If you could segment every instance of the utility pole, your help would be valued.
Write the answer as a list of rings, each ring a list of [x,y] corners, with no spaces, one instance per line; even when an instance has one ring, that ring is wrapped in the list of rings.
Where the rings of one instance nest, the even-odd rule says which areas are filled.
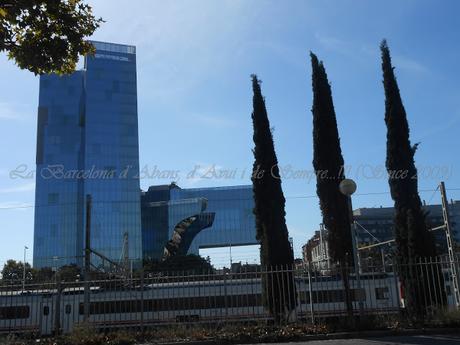
[[[57,256],[53,256],[53,263],[54,279],[54,283],[57,284],[58,279],[57,274],[58,276],[58,263],[59,257]]]
[[[385,264],[385,254],[383,248],[380,248],[381,257],[382,261],[382,270],[385,274],[386,271]]]
[[[324,246],[323,237],[324,225],[322,222],[320,225],[320,244],[321,258],[324,259],[326,258],[326,255]]]
[[[229,247],[229,251],[230,267],[230,271],[232,268],[232,262],[233,264],[232,259],[232,246],[230,242]]]
[[[330,268],[329,262],[330,264],[330,262],[327,251],[326,252],[326,247],[323,236],[325,232],[324,224],[322,222],[320,225],[319,236],[320,234],[320,251],[321,261],[325,261],[326,263],[325,267],[328,269]]]
[[[449,217],[448,208],[448,204],[444,182],[443,181],[439,184],[442,200],[442,209],[443,213],[444,225],[446,236],[448,251],[449,258],[451,269],[454,299],[455,303],[457,309],[460,309],[460,296],[457,267],[455,260],[455,256],[452,239],[452,235]]]
[[[89,193],[86,197],[86,216],[85,239],[85,244],[84,281],[85,282],[84,289],[84,321],[88,321],[90,313],[90,276],[91,254],[91,216],[92,198]]]
[[[128,232],[125,232],[123,235],[123,265],[125,273],[125,279],[128,279],[130,276],[130,271],[129,252],[129,236]]]
[[[22,290],[24,293],[25,289],[26,273],[26,250],[29,248],[26,246],[24,246],[24,253],[23,270],[23,281]]]

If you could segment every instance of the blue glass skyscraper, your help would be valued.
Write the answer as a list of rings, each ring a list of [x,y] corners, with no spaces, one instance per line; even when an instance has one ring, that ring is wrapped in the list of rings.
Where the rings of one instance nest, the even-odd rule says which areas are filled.
[[[140,260],[142,256],[142,238],[140,221],[139,162],[135,47],[111,43],[93,42],[96,49],[95,55],[85,57],[84,69],[67,76],[45,75],[40,76],[36,163],[37,167],[34,236],[34,267],[52,267],[75,263],[81,265],[83,261],[86,195],[92,195],[91,224],[91,248],[114,261],[119,261],[123,251],[132,260]],[[124,247],[125,233],[128,238],[128,248]]]

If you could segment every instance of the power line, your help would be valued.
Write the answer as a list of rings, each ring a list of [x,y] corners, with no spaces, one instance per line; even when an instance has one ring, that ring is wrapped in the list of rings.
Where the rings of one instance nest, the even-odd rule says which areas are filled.
[[[439,187],[438,185],[435,191],[434,190],[428,202],[429,205],[435,195],[439,188]]]
[[[21,209],[32,208],[35,206],[33,205],[24,205],[22,206],[10,206],[0,207],[0,210],[5,209],[3,210],[16,209]]]
[[[70,202],[68,203],[61,203],[41,205],[34,205],[34,204],[14,206],[0,206],[0,210],[25,209],[30,208],[45,207],[68,206],[73,205],[77,205],[77,202]],[[93,204],[104,204],[111,205],[115,203],[125,204],[134,203],[139,203],[136,201],[128,201],[116,200],[114,201],[93,201]],[[376,192],[358,193],[353,194],[353,197],[361,196],[382,195],[386,195],[390,194],[390,191],[384,191],[380,192]],[[305,199],[314,198],[318,198],[316,194],[310,195],[285,196],[285,200]],[[438,186],[436,189],[427,189],[419,190],[419,193],[433,192],[428,203],[430,203],[439,188]],[[215,201],[244,201],[251,200],[248,198],[228,198],[226,199],[220,198]],[[460,191],[460,188],[448,188],[447,191]],[[181,200],[196,199],[201,197],[191,197],[189,198],[179,199]],[[169,200],[172,201],[177,201],[175,200]]]

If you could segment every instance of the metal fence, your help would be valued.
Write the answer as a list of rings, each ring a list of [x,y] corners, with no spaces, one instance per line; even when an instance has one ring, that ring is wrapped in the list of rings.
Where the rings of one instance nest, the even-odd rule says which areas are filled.
[[[70,282],[53,282],[38,284],[16,285],[0,286],[0,333],[20,333],[31,332],[44,335],[71,332],[75,325],[85,322],[101,330],[128,328],[140,330],[161,325],[200,323],[210,324],[224,322],[280,321],[273,313],[273,305],[280,304],[278,311],[284,312],[283,322],[325,323],[351,316],[361,320],[375,318],[383,322],[403,317],[407,308],[407,295],[417,296],[410,301],[421,306],[425,315],[431,318],[446,310],[457,308],[452,286],[452,263],[458,267],[459,263],[438,259],[417,262],[409,267],[398,267],[391,265],[376,267],[367,266],[365,271],[358,274],[350,269],[327,268],[310,265],[291,267],[274,267],[270,269],[252,266],[248,269],[240,268],[237,272],[225,271],[215,271],[199,275],[190,275],[185,272],[152,275],[142,274],[135,278]],[[403,290],[400,277],[406,268],[416,272],[417,292]],[[283,309],[284,304],[292,307]]]

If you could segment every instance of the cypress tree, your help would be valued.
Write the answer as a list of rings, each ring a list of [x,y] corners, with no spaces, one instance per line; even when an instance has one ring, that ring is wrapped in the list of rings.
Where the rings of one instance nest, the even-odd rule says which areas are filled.
[[[426,284],[433,284],[423,279],[423,273],[414,265],[421,260],[436,256],[436,250],[433,236],[429,233],[426,218],[418,192],[417,170],[414,161],[414,155],[418,144],[411,145],[409,137],[409,127],[405,109],[403,105],[391,60],[390,53],[387,43],[384,39],[380,45],[382,61],[383,81],[385,96],[385,121],[387,128],[387,148],[386,167],[388,174],[388,180],[395,209],[394,227],[396,247],[396,259],[400,272],[400,278],[405,290],[406,303],[410,316],[419,317],[423,315],[427,296],[422,295],[427,288]]]
[[[351,266],[353,261],[352,254],[352,243],[349,208],[347,197],[340,192],[339,185],[344,178],[344,160],[342,154],[331,90],[323,63],[319,61],[315,54],[310,53],[312,66],[312,78],[313,100],[312,112],[313,116],[313,165],[317,179],[317,191],[324,224],[328,232],[328,238],[329,256],[332,261],[339,264],[346,294],[346,301],[348,312],[352,314],[352,305],[348,279],[348,273],[347,266]]]
[[[285,200],[282,189],[277,159],[264,99],[261,92],[260,83],[256,75],[252,75],[253,101],[252,119],[254,132],[253,139],[255,146],[253,150],[254,158],[252,181],[255,206],[254,211],[256,222],[257,238],[261,245],[261,264],[269,270],[277,270],[281,269],[285,272],[277,273],[270,273],[263,276],[264,294],[264,303],[278,322],[289,314],[296,305],[294,281],[292,275],[293,253],[289,240],[285,217]]]

